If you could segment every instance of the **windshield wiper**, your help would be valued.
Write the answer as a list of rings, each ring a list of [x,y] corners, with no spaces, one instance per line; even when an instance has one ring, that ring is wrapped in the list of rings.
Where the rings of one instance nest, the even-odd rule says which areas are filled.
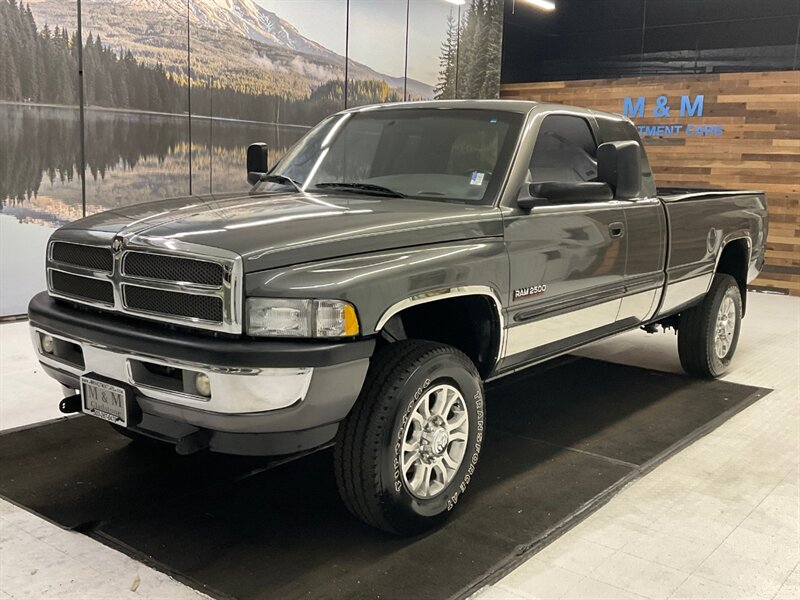
[[[267,182],[280,184],[289,186],[294,188],[298,192],[302,192],[301,183],[297,182],[290,178],[282,175],[263,175],[259,181],[262,182]]]
[[[407,196],[399,192],[383,186],[368,183],[348,182],[323,182],[315,185],[316,188],[331,189],[339,189],[359,193],[374,195],[379,195],[398,198],[406,198]]]

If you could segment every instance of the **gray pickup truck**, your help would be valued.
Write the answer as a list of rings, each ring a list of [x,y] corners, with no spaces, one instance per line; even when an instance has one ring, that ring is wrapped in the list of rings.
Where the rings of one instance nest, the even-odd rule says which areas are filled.
[[[342,499],[354,514],[375,527],[404,534],[435,526],[454,507],[474,475],[487,427],[484,383],[628,329],[676,328],[680,361],[689,374],[717,377],[731,365],[745,308],[745,287],[762,268],[768,219],[764,194],[754,191],[657,190],[635,125],[624,117],[566,106],[513,101],[444,101],[363,107],[338,113],[321,122],[269,169],[265,144],[252,144],[247,159],[248,194],[159,201],[103,212],[59,228],[49,242],[46,265],[48,290],[31,299],[29,314],[33,342],[43,369],[65,387],[62,412],[82,412],[107,420],[124,435],[169,441],[182,454],[201,450],[250,455],[287,455],[333,445],[336,476]]]

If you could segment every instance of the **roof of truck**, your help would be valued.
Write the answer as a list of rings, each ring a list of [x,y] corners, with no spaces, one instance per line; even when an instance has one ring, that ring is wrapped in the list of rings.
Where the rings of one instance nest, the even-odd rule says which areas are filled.
[[[362,112],[379,110],[432,108],[439,109],[479,109],[510,112],[524,114],[535,112],[566,111],[575,114],[588,116],[593,115],[599,115],[620,120],[629,120],[620,114],[610,113],[574,106],[552,103],[542,103],[534,101],[489,99],[490,100],[465,99],[463,100],[446,100],[416,101],[376,104],[351,108],[341,112]]]

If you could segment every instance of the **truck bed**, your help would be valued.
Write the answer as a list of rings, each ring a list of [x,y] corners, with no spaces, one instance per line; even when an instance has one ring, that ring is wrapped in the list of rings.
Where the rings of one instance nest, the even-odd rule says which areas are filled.
[[[747,265],[747,273],[742,277],[749,282],[757,275],[763,263],[768,221],[765,194],[761,191],[661,188],[658,195],[665,209],[669,243],[666,266],[666,291],[660,315],[670,314],[702,297],[709,288],[723,250],[728,244],[737,243]]]

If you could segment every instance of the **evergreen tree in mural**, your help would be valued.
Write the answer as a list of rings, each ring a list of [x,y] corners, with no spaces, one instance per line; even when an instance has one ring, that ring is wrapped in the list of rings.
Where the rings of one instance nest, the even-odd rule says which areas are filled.
[[[458,36],[458,29],[452,8],[447,20],[447,31],[445,39],[441,45],[441,53],[439,62],[440,66],[440,70],[439,79],[434,91],[436,99],[451,99],[455,97],[455,82],[456,78],[455,73],[456,67]]]
[[[75,103],[76,94],[75,82],[68,74],[73,62],[69,33],[57,28],[53,32],[46,26],[39,32],[29,7],[19,4],[14,0],[1,0],[0,6],[0,99],[15,101],[24,100],[65,104]]]
[[[460,98],[490,98],[497,97],[499,93],[502,32],[502,0],[472,0],[460,22],[455,24],[452,18],[448,19],[448,27],[446,37],[441,49],[439,78],[435,91],[437,99]]]

